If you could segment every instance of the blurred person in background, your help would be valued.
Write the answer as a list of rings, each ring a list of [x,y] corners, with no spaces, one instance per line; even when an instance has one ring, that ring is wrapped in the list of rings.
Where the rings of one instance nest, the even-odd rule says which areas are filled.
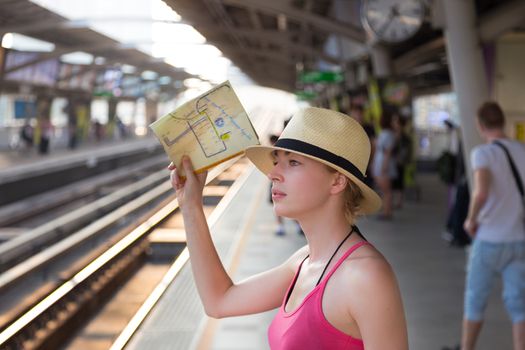
[[[53,126],[49,117],[44,117],[39,119],[39,131],[40,129],[39,138],[39,153],[44,155],[49,153],[49,146],[53,133]]]
[[[67,104],[64,110],[68,117],[68,148],[72,150],[76,148],[78,143],[78,120],[76,110],[76,105],[74,101],[70,99]]]
[[[95,138],[96,142],[99,142],[103,140],[104,136],[104,127],[102,123],[95,119],[92,123],[92,131]]]
[[[396,176],[392,182],[392,195],[393,206],[396,210],[402,208],[404,200],[405,180],[405,170],[412,158],[412,140],[405,130],[406,123],[406,119],[398,114],[394,115],[392,126],[395,136],[395,143],[393,153],[396,165]]]
[[[444,121],[449,138],[448,149],[443,152],[438,161],[438,167],[441,179],[449,187],[448,192],[448,211],[446,229],[442,236],[452,247],[464,248],[471,243],[471,238],[465,230],[463,225],[467,216],[470,202],[470,191],[463,158],[463,148],[461,138],[460,127],[448,119]]]
[[[494,102],[486,102],[478,109],[477,122],[478,128],[486,143],[473,149],[471,159],[474,178],[472,196],[467,218],[464,223],[465,229],[474,239],[469,258],[466,281],[463,328],[461,350],[474,350],[483,322],[484,312],[495,280],[499,275],[503,283],[503,300],[513,325],[512,330],[515,350],[525,350],[525,200],[523,190],[525,175],[525,145],[507,138],[504,132],[505,118],[500,106]]]
[[[30,151],[33,147],[34,143],[34,131],[29,118],[26,118],[24,124],[20,130],[20,137],[24,143],[24,147],[26,151]]]

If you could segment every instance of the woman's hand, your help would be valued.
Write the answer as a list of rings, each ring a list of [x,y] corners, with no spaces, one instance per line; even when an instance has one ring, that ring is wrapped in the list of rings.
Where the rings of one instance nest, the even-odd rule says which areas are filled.
[[[185,206],[202,206],[202,199],[203,189],[206,182],[207,171],[195,175],[191,160],[186,155],[182,159],[182,166],[184,170],[186,178],[184,179],[180,177],[180,173],[172,162],[167,168],[171,171],[170,178],[172,186],[175,190],[179,205],[182,209]]]

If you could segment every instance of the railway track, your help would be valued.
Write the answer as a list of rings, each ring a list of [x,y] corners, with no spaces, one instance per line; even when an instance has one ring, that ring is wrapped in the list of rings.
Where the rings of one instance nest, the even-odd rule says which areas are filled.
[[[17,283],[26,280],[32,275],[45,275],[50,273],[44,268],[54,261],[56,262],[87,243],[90,237],[96,237],[101,231],[111,228],[114,238],[95,248],[85,248],[86,253],[80,262],[77,255],[75,264],[61,263],[68,267],[55,273],[55,279],[32,294],[31,298],[14,308],[0,322],[0,349],[46,349],[59,347],[92,315],[132,276],[143,266],[151,254],[151,247],[147,238],[150,232],[177,213],[178,204],[173,198],[173,191],[166,180],[168,173],[164,170],[150,176],[159,176],[160,183],[139,197],[130,201],[125,199],[118,201],[120,206],[74,233],[4,271],[0,277],[0,299],[5,291],[16,290]],[[226,191],[217,188],[232,185],[236,177],[227,177],[229,172],[244,166],[242,161],[232,166],[239,159],[233,159],[217,167],[210,172],[205,192],[205,204],[209,213]],[[111,201],[99,203],[99,212]],[[25,241],[37,243],[39,235]],[[126,215],[135,217],[122,223]],[[27,250],[28,243],[18,245]],[[269,124],[266,119],[265,129]],[[180,241],[184,245],[184,237]]]
[[[41,212],[38,217],[31,219],[41,222],[41,224],[24,232],[0,245],[0,271],[3,275],[0,279],[0,293],[6,287],[7,275],[13,275],[8,272],[20,262],[32,258],[63,239],[80,236],[80,232],[84,232],[83,237],[98,235],[102,230],[89,230],[89,235],[86,231],[86,227],[94,227],[88,223],[97,223],[109,213],[133,199],[142,195],[166,180],[167,176],[165,168],[146,176],[138,181],[132,182],[120,188],[114,188],[112,192],[76,208],[72,208],[72,201],[83,200],[88,193],[96,191],[102,186],[118,182],[123,183],[124,179],[130,178],[130,170],[140,171],[144,174],[145,169],[158,169],[162,163],[166,164],[165,157],[156,157],[145,164],[119,170],[117,173],[108,174],[102,178],[90,179],[88,183],[84,182],[75,187],[68,186],[53,199],[47,201],[41,206],[33,202],[21,203],[25,208],[40,207],[40,211],[56,209],[57,202],[66,201],[62,205],[63,215],[57,217],[47,212]],[[19,221],[31,215],[17,206],[16,210],[23,212],[15,216]],[[1,210],[7,215],[12,211],[10,206]],[[53,198],[53,193],[45,194],[45,198]],[[104,228],[110,227],[112,223],[107,223]],[[44,253],[48,258],[51,254]]]
[[[100,307],[128,278],[134,274],[147,259],[149,244],[146,238],[151,231],[178,213],[178,204],[176,199],[170,198],[169,202],[163,202],[143,217],[140,224],[107,250],[84,267],[69,276],[54,290],[31,307],[15,316],[3,329],[0,334],[0,348],[5,349],[47,349],[60,347],[89,316],[94,314]],[[220,179],[214,180],[238,159],[235,159],[213,170],[209,175],[208,186],[220,187]],[[217,204],[217,194],[213,193],[205,201]],[[223,185],[230,186],[232,181],[226,181]]]
[[[117,189],[136,181],[141,177],[145,177],[154,171],[165,168],[166,159],[165,155],[159,155],[146,160],[141,161],[131,165],[124,166],[106,173],[89,177],[80,181],[27,198],[1,207],[0,210],[0,228],[20,227],[23,228],[34,228],[43,222],[49,221],[57,218],[65,211],[71,211],[71,207],[77,207],[76,202],[88,203],[113,192]]]

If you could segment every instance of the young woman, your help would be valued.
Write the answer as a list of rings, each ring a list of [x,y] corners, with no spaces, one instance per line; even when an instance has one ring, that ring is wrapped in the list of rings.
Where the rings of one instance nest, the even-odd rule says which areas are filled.
[[[273,147],[255,146],[246,150],[247,157],[271,179],[274,208],[277,215],[293,218],[300,223],[308,243],[281,265],[235,284],[227,274],[214,248],[202,208],[202,192],[206,176],[205,172],[194,176],[189,158],[182,161],[187,178],[183,184],[174,166],[170,166],[173,187],[175,188],[184,219],[192,268],[198,291],[208,315],[215,318],[252,314],[280,307],[268,331],[270,349],[335,349],[408,350],[406,325],[400,293],[393,271],[385,259],[360,233],[355,225],[356,216],[377,211],[381,204],[379,197],[364,184],[364,174],[370,154],[370,143],[362,127],[352,118],[338,112],[311,107],[300,111],[291,120]]]

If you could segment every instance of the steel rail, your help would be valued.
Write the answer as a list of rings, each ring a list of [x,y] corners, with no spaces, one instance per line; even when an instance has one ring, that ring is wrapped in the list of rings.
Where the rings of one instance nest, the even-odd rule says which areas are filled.
[[[119,181],[123,181],[134,173],[146,171],[151,168],[154,168],[166,163],[166,159],[165,155],[160,155],[151,159],[139,162],[140,163],[119,168],[108,173],[93,176],[89,178],[72,183],[68,185],[26,198],[16,202],[2,206],[0,209],[0,226],[5,226],[13,224],[71,202],[95,193],[99,188]]]
[[[65,282],[8,326],[0,333],[0,348],[14,346],[21,343],[16,338],[30,328],[44,319],[49,319],[49,316],[46,318],[46,313],[50,311],[69,295],[75,291],[86,287],[85,284],[104,271],[127,251],[136,246],[152,229],[175,211],[178,207],[178,203],[176,199],[156,213],[133,230],[126,236],[73,276],[72,278]],[[211,171],[207,180],[207,184],[211,181],[241,157],[237,157],[220,165]]]
[[[0,245],[0,271],[12,266],[12,261],[25,257],[32,252],[38,251],[45,245],[64,236],[74,230],[104,214],[110,212],[135,196],[158,184],[165,181],[167,177],[167,170],[160,170],[139,181],[124,187],[87,205],[72,211],[58,218],[27,232]],[[0,291],[3,285],[0,281]]]
[[[123,331],[119,335],[112,345],[110,350],[121,350],[127,345],[135,333],[142,324],[164,294],[169,286],[175,279],[189,259],[189,252],[187,246],[171,266],[163,278],[132,318]],[[211,229],[217,222],[235,196],[242,187],[254,169],[253,165],[252,167],[246,170],[242,176],[237,179],[211,214],[207,221]]]

